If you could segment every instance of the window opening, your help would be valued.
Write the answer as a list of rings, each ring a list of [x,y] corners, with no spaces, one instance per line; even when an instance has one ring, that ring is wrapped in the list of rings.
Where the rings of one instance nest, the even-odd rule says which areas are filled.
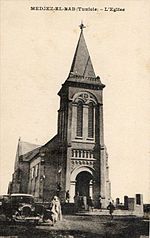
[[[77,136],[82,137],[83,129],[83,106],[82,102],[79,102],[77,106]]]
[[[94,136],[94,108],[93,103],[89,103],[88,114],[88,136],[89,138],[93,138]]]

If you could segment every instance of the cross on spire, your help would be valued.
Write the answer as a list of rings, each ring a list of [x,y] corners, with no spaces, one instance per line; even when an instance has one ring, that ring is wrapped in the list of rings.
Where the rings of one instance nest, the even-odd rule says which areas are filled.
[[[86,29],[86,27],[81,20],[81,24],[79,26],[81,30],[82,32],[85,27]]]
[[[75,75],[83,78],[96,78],[93,66],[91,60],[86,43],[84,38],[83,29],[85,27],[82,21],[79,27],[80,27],[81,31],[78,42],[74,56],[70,72],[71,75]]]

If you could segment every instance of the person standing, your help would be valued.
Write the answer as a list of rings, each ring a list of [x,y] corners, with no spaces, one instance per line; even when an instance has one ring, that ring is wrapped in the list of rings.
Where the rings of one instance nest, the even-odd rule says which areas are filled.
[[[67,189],[66,196],[66,202],[69,203],[70,199],[69,189],[68,191]]]
[[[53,226],[56,221],[57,223],[57,220],[62,220],[62,216],[61,205],[58,197],[56,196],[55,195],[51,203],[52,220],[52,224]]]
[[[101,199],[102,199],[100,194],[99,199],[99,208],[101,212],[102,204]]]
[[[59,183],[57,183],[56,192],[57,197],[60,197],[61,188],[61,184]]]
[[[91,211],[93,211],[94,207],[93,201],[90,195],[87,199],[88,210]]]
[[[107,207],[108,211],[109,209],[109,213],[112,221],[113,218],[113,213],[115,209],[114,205],[110,202],[108,206]]]
[[[78,212],[80,208],[80,201],[79,192],[77,192],[74,197],[75,211],[76,212]]]

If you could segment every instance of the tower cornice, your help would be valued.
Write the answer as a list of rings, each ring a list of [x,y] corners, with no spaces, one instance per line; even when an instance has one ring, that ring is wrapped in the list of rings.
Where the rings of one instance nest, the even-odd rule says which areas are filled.
[[[103,90],[104,87],[105,89],[105,85],[103,84],[97,84],[87,83],[89,84],[82,82],[66,81],[63,85],[62,83],[62,87],[58,93],[59,96],[62,96],[63,91],[66,95],[66,89],[70,87],[80,88],[94,90]]]

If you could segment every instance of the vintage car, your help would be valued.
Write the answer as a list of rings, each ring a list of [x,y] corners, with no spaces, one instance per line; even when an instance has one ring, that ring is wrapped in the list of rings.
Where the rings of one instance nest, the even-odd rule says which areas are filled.
[[[37,214],[33,196],[29,194],[12,194],[6,198],[2,200],[1,201],[1,211],[5,216],[7,221],[20,222],[30,223],[32,222],[34,224],[38,224],[40,218],[39,214]]]

